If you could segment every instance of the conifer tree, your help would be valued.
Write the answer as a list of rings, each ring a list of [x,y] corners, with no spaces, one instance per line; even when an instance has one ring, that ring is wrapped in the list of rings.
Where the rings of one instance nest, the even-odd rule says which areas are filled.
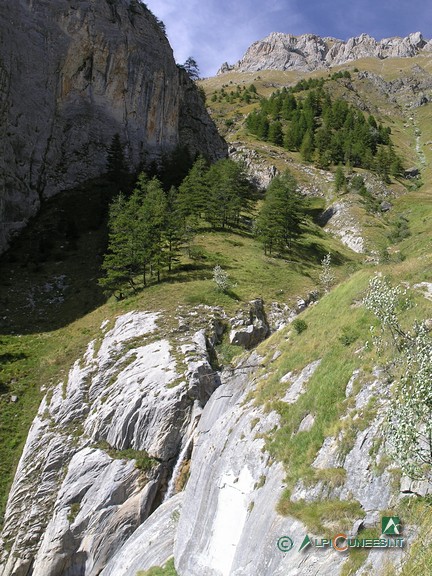
[[[139,213],[140,251],[142,258],[142,266],[143,282],[146,286],[146,271],[148,266],[151,274],[156,273],[158,282],[160,281],[160,275],[163,268],[166,263],[163,232],[166,212],[166,197],[161,184],[157,178],[153,178],[147,185]]]
[[[200,79],[200,74],[199,67],[195,59],[191,56],[189,56],[182,66],[181,64],[180,67],[184,69],[190,78],[195,81]]]
[[[268,141],[276,145],[282,146],[283,142],[283,138],[284,138],[282,129],[282,125],[280,121],[276,121],[271,123],[269,128],[268,137]]]
[[[179,187],[178,207],[184,219],[185,223],[195,225],[204,212],[208,193],[208,182],[207,175],[209,168],[207,162],[201,155],[197,159]]]
[[[229,159],[223,159],[212,165],[208,173],[208,191],[205,211],[206,215],[206,220],[211,223],[214,228],[225,228],[227,225],[238,224],[241,209],[247,210],[249,206],[249,198],[250,194],[249,187],[244,171],[241,165]]]
[[[128,168],[122,144],[121,143],[120,136],[117,132],[113,137],[111,143],[107,156],[107,173],[110,180],[120,186],[124,184],[128,174]]]
[[[109,239],[108,250],[102,265],[105,275],[98,283],[108,292],[120,292],[128,286],[135,291],[137,287],[138,278],[141,277],[143,286],[147,285],[148,273],[156,273],[159,282],[161,270],[166,263],[166,253],[163,233],[167,209],[167,200],[161,184],[155,177],[150,182],[145,174],[140,174],[136,186],[128,200],[121,193],[111,205],[109,217]]]
[[[276,249],[279,253],[283,253],[290,245],[293,239],[297,237],[301,232],[301,226],[305,218],[306,201],[299,191],[296,179],[287,171],[282,175],[274,178],[267,189],[266,196],[263,206],[257,220],[257,234],[263,243],[265,253],[269,252],[270,254]]]
[[[343,169],[341,165],[338,165],[338,166],[335,173],[335,181],[334,179],[335,192],[337,193],[346,188],[346,180]]]
[[[109,218],[109,235],[108,250],[104,258],[102,268],[105,272],[105,276],[99,280],[100,286],[108,293],[118,293],[121,298],[123,287],[128,284],[135,291],[134,277],[137,272],[139,265],[139,259],[137,239],[137,222],[135,218],[132,218],[130,213],[133,203],[126,200],[123,194],[119,194],[114,200],[110,207]]]
[[[168,267],[168,271],[171,272],[173,264],[179,261],[179,256],[181,248],[186,241],[187,231],[181,210],[180,209],[178,193],[173,186],[166,195],[166,207],[163,231],[163,236],[165,244],[166,255],[166,259]]]
[[[308,162],[312,160],[314,151],[313,133],[309,129],[304,135],[300,149],[300,152],[303,159]]]

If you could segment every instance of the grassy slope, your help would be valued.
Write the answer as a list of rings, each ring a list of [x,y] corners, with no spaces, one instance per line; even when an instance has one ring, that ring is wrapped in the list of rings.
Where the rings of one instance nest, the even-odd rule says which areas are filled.
[[[266,142],[260,141],[245,131],[244,120],[251,111],[259,106],[259,98],[254,99],[248,105],[239,99],[232,103],[212,101],[213,94],[219,95],[222,88],[228,94],[253,83],[259,96],[267,97],[277,89],[296,84],[302,77],[323,78],[327,80],[325,86],[335,98],[339,97],[375,116],[379,121],[391,128],[393,142],[407,167],[419,165],[420,160],[416,151],[415,129],[419,126],[415,113],[406,109],[404,101],[400,102],[388,97],[371,78],[362,78],[362,71],[368,71],[381,74],[387,82],[401,75],[408,77],[414,63],[426,67],[427,60],[422,56],[417,59],[396,59],[380,61],[366,59],[334,68],[330,71],[318,71],[308,74],[290,71],[262,71],[254,73],[244,73],[232,72],[202,81],[202,85],[207,95],[207,103],[220,130],[229,141],[242,144],[257,151],[264,162],[277,168],[282,171],[289,168],[301,184],[314,189],[318,182],[327,204],[339,199],[350,204],[350,214],[360,223],[366,238],[366,251],[372,253],[382,253],[388,244],[387,236],[398,213],[396,210],[388,214],[371,214],[366,212],[363,201],[356,193],[338,197],[334,193],[333,184],[328,179],[328,174],[323,177],[311,164],[306,164],[302,161],[299,153],[291,152]],[[396,197],[406,194],[407,186],[412,186],[411,182],[394,180],[388,187],[391,201]],[[340,79],[332,81],[329,76],[340,70],[349,70],[353,80]],[[362,174],[363,170],[355,170]],[[229,126],[225,123],[229,119]]]
[[[0,342],[0,510],[4,509],[8,489],[32,420],[45,389],[56,384],[65,377],[71,364],[83,353],[88,342],[97,335],[102,321],[108,319],[112,320],[123,312],[136,309],[163,310],[167,323],[175,323],[174,317],[178,306],[220,305],[231,314],[251,299],[261,296],[266,301],[278,301],[294,305],[297,296],[304,296],[317,287],[322,257],[329,251],[340,265],[337,271],[338,277],[343,278],[353,266],[359,266],[359,259],[336,240],[325,236],[317,226],[310,223],[306,234],[286,259],[265,256],[259,243],[247,233],[202,231],[194,240],[195,260],[190,260],[185,252],[182,262],[171,277],[165,277],[160,285],[154,284],[144,291],[117,303],[113,298],[104,304],[96,284],[98,262],[104,235],[102,228],[82,230],[77,248],[58,255],[65,239],[60,237],[54,242],[51,255],[35,266],[27,261],[31,238],[38,234],[44,218],[52,224],[55,212],[50,205],[28,230],[27,236],[20,239],[2,263],[3,284],[0,288],[0,298],[8,303],[3,309]],[[70,286],[62,292],[62,300],[52,302],[44,289],[33,291],[36,304],[34,312],[28,306],[29,291],[35,286],[42,286],[61,273],[65,275]],[[217,292],[212,281],[212,270],[216,264],[222,265],[235,285],[230,296]],[[14,395],[18,398],[16,402],[10,401]],[[78,315],[81,307],[85,315]]]
[[[146,571],[139,571],[136,576],[177,576],[177,572],[175,571],[174,562],[171,558],[164,567],[153,567]]]
[[[342,432],[341,451],[348,451],[359,429],[363,429],[374,414],[373,400],[359,415],[357,420],[350,419],[342,424],[340,418],[350,406],[345,394],[346,385],[354,369],[360,367],[365,379],[379,362],[373,350],[360,350],[370,337],[369,326],[375,319],[357,304],[362,298],[369,278],[378,271],[390,276],[395,283],[430,281],[430,266],[432,258],[432,243],[429,224],[432,216],[432,144],[432,105],[413,109],[408,108],[409,101],[391,102],[369,80],[354,80],[354,90],[347,88],[343,82],[332,82],[332,93],[346,98],[354,104],[360,100],[367,102],[369,111],[392,129],[392,138],[407,166],[417,166],[422,170],[419,182],[393,182],[391,186],[393,209],[378,220],[366,214],[359,203],[356,212],[368,242],[380,251],[389,245],[388,234],[400,215],[408,219],[411,235],[390,247],[390,253],[403,253],[404,261],[390,265],[365,267],[335,289],[315,306],[301,314],[308,327],[303,333],[276,334],[260,347],[267,358],[256,400],[270,409],[276,409],[281,417],[281,427],[268,437],[267,446],[274,457],[284,463],[287,473],[287,489],[279,505],[279,511],[299,517],[313,531],[319,533],[341,525],[342,518],[347,516],[348,524],[360,515],[355,502],[343,510],[338,502],[331,501],[308,505],[290,503],[290,491],[299,479],[311,483],[322,480],[334,485],[343,480],[342,470],[329,470],[325,479],[310,466],[325,437]],[[291,169],[299,160],[297,155],[281,150],[278,161],[274,162],[273,147],[245,135],[241,117],[250,112],[252,106],[228,110],[224,104],[212,103],[215,117],[232,141],[242,141],[266,155],[270,163],[277,164],[287,160]],[[299,74],[267,71],[242,75],[233,73],[203,82],[209,96],[223,85],[227,91],[238,83],[254,83],[261,95],[268,96],[274,89],[297,82]],[[432,71],[432,60],[425,56],[414,60],[360,61],[344,68],[352,69],[367,70],[381,75],[388,81],[410,74],[414,63]],[[280,402],[288,384],[280,384],[280,378],[289,371],[298,370],[320,357],[322,361],[309,383],[307,391],[294,406]],[[420,567],[429,567],[432,546],[430,530],[417,541],[404,568],[404,575],[420,573]],[[432,516],[429,502],[416,500],[397,511],[407,523],[421,521],[423,529]],[[432,304],[416,293],[417,307],[407,315],[407,321],[432,316]],[[354,572],[367,557],[362,551],[351,555],[344,569],[346,574]],[[315,424],[309,432],[295,433],[306,414],[315,416]],[[226,112],[236,122],[227,130],[223,124]],[[275,349],[281,349],[283,353],[276,362],[271,362]],[[333,200],[327,191],[327,201]],[[350,344],[343,338],[348,334]]]
[[[309,326],[302,335],[292,334],[285,342],[283,334],[276,334],[263,347],[270,357],[275,347],[280,346],[284,353],[271,369],[266,382],[259,391],[258,401],[281,411],[283,426],[268,443],[273,455],[287,465],[290,487],[300,477],[311,478],[310,463],[323,438],[334,430],[345,407],[344,390],[347,379],[359,361],[353,353],[368,336],[369,317],[360,309],[352,307],[352,303],[360,298],[369,278],[377,269],[371,266],[358,270],[361,259],[345,248],[336,240],[326,236],[314,225],[288,261],[265,256],[256,241],[248,236],[229,233],[200,234],[195,240],[202,256],[193,262],[185,257],[181,268],[174,277],[120,303],[111,300],[103,304],[94,283],[94,269],[80,272],[80,260],[73,251],[69,259],[54,258],[40,267],[23,266],[22,258],[29,251],[28,243],[19,248],[17,261],[5,263],[2,272],[3,310],[10,309],[1,333],[0,400],[0,486],[2,507],[29,427],[42,395],[40,388],[56,384],[66,373],[72,362],[83,352],[88,341],[97,335],[101,322],[133,309],[162,310],[171,318],[178,306],[199,304],[222,305],[231,313],[248,300],[261,295],[265,300],[292,303],[296,298],[317,287],[320,259],[329,250],[338,262],[337,272],[339,287],[302,315]],[[424,186],[407,193],[400,184],[394,183],[394,208],[388,219],[399,212],[408,215],[412,235],[396,246],[408,257],[403,262],[380,268],[396,280],[413,282],[429,280],[428,270],[432,257],[428,224],[432,215],[430,168],[425,167],[422,175]],[[432,160],[431,146],[426,143],[432,140],[432,106],[425,106],[409,114],[414,118],[405,128],[407,114],[396,108],[384,119],[392,125],[396,143],[411,166],[420,163],[415,148],[414,128],[421,128],[420,145],[428,163]],[[43,301],[44,312],[39,318],[30,315],[25,307],[29,286],[50,279],[63,264],[67,275],[74,275],[76,280],[63,303],[53,305]],[[317,357],[324,360],[312,380],[308,392],[295,407],[282,406],[279,400],[284,391],[279,384],[279,376],[290,370],[300,368]],[[232,74],[206,81],[205,88],[210,94],[224,83],[234,82],[254,83],[261,94],[268,95],[276,86],[299,81],[299,73],[261,72],[247,75]],[[211,280],[211,271],[215,264],[223,265],[237,285],[234,289],[235,298],[216,293]],[[356,62],[357,68],[383,73],[387,79],[395,78],[402,66],[408,71],[414,62],[408,61]],[[80,242],[90,247],[86,261],[99,256],[103,240],[96,238],[97,231],[83,232]],[[318,416],[311,432],[300,434],[294,443],[286,442],[306,414],[311,412]],[[298,163],[298,156],[273,148],[281,167],[288,161]],[[339,340],[345,327],[357,338],[347,347]],[[360,359],[365,371],[373,366],[375,358],[367,353]],[[421,299],[418,312],[425,316],[432,315],[428,303]],[[220,108],[221,124],[227,113],[236,116],[240,112],[235,108],[228,112]],[[241,129],[227,136],[235,140],[242,135]],[[267,149],[267,145],[249,140],[251,145]],[[371,226],[364,229],[372,238],[375,229]],[[383,109],[383,103],[374,101],[375,109]],[[83,307],[90,312],[81,317],[79,312]],[[367,91],[368,87],[359,85],[358,92]],[[11,395],[19,396],[17,402],[11,402]]]

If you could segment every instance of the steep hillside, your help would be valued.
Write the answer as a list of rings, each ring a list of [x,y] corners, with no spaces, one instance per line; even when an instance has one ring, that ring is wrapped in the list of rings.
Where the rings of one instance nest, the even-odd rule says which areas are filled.
[[[0,118],[2,149],[0,161],[0,252],[4,251],[10,235],[24,227],[30,217],[36,213],[43,200],[57,193],[74,187],[107,171],[107,159],[114,135],[118,134],[128,166],[131,171],[179,145],[189,147],[192,153],[200,151],[214,159],[225,155],[225,148],[205,110],[202,100],[184,71],[176,66],[169,43],[160,24],[143,4],[134,0],[101,1],[89,0],[49,2],[38,0],[34,2],[18,2],[8,0],[0,6]]]
[[[428,576],[432,559],[431,460],[410,476],[391,448],[392,419],[405,375],[414,372],[401,352],[424,320],[424,349],[430,354],[431,284],[430,280],[432,195],[431,58],[425,53],[414,58],[364,59],[331,71],[288,71],[230,72],[202,82],[211,116],[229,143],[231,157],[242,161],[258,188],[224,230],[198,213],[194,222],[195,235],[182,245],[172,271],[163,270],[160,284],[155,273],[143,290],[136,284],[106,301],[95,286],[103,243],[88,222],[73,243],[59,226],[46,259],[33,267],[27,257],[33,235],[46,233],[61,207],[51,203],[3,262],[2,369],[0,373],[0,456],[4,513],[0,567],[1,576],[175,576],[305,576],[335,574],[339,576]],[[326,92],[354,125],[354,117],[377,140],[368,157],[340,164],[295,149],[250,131],[246,118],[263,109],[269,123],[280,122],[285,137],[295,122],[270,105],[280,94],[293,96],[302,114],[304,102],[316,100],[311,131],[324,128],[334,109],[327,103],[326,115],[321,115]],[[266,252],[257,225],[270,180],[287,169],[297,178],[302,194],[309,199],[300,233],[275,252]],[[395,312],[401,324],[380,341],[381,323],[364,302],[372,277],[401,286],[402,299]],[[99,259],[80,272],[80,259],[91,242]],[[230,288],[219,289],[213,279],[216,264],[229,274]],[[393,171],[379,163],[389,150],[402,160]],[[402,535],[385,531],[385,517],[403,526]],[[351,550],[339,551],[344,535]],[[84,295],[88,307],[80,312],[80,298]],[[425,406],[422,418],[430,416],[430,406]],[[197,189],[206,198],[211,189]]]
[[[425,156],[428,152],[428,122],[424,120],[428,113],[432,92],[432,62],[429,56],[423,55],[411,58],[392,58],[381,60],[370,58],[357,60],[354,64],[334,68],[331,72],[318,71],[306,75],[299,71],[260,70],[254,73],[230,72],[203,81],[202,85],[206,92],[208,105],[219,130],[230,144],[230,154],[245,163],[257,184],[265,187],[274,175],[288,168],[299,180],[306,194],[324,196],[327,207],[327,230],[345,239],[351,247],[358,246],[359,250],[375,258],[389,247],[388,236],[403,212],[396,209],[387,210],[393,202],[419,186],[428,164]],[[314,160],[306,162],[299,152],[289,150],[286,145],[275,146],[269,138],[258,138],[247,127],[247,118],[254,111],[259,110],[261,100],[283,90],[294,88],[304,79],[323,83],[323,90],[334,99],[342,99],[367,118],[371,115],[391,132],[391,140],[395,149],[402,159],[404,168],[408,170],[407,179],[403,173],[384,182],[379,174],[358,168],[353,171],[364,178],[367,189],[384,210],[370,210],[366,202],[355,193],[335,193],[335,164],[326,167]],[[311,89],[297,92],[299,100],[307,97]],[[289,124],[283,124],[282,138],[290,131]],[[270,124],[279,118],[269,114]],[[351,167],[345,173],[350,178]],[[412,177],[410,168],[415,169]]]

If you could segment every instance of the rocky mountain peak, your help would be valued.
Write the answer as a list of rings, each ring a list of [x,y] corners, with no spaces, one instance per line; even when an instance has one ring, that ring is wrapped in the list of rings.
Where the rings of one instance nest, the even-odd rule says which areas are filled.
[[[322,38],[313,34],[305,34],[298,36],[275,32],[263,39],[252,44],[241,59],[234,65],[224,63],[217,74],[221,74],[233,70],[241,72],[251,72],[265,69],[311,71],[343,64],[347,62],[367,57],[375,57],[381,59],[395,57],[412,57],[422,52],[432,51],[432,42],[424,39],[421,32],[415,32],[404,38],[394,37],[378,40],[365,33],[346,41],[329,37]]]

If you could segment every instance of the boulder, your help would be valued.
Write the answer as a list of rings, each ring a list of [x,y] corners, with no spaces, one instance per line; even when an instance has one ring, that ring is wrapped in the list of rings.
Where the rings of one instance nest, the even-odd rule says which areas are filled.
[[[405,177],[409,179],[417,178],[420,174],[420,170],[418,168],[414,167],[407,169],[404,172]]]
[[[255,347],[269,335],[270,329],[264,309],[264,304],[262,299],[258,299],[251,302],[249,311],[248,318],[244,318],[244,314],[232,320],[233,328],[230,334],[230,344],[237,345],[249,350]]]
[[[391,203],[387,201],[382,201],[380,205],[380,210],[383,212],[387,212],[391,210],[392,206],[392,204]]]

